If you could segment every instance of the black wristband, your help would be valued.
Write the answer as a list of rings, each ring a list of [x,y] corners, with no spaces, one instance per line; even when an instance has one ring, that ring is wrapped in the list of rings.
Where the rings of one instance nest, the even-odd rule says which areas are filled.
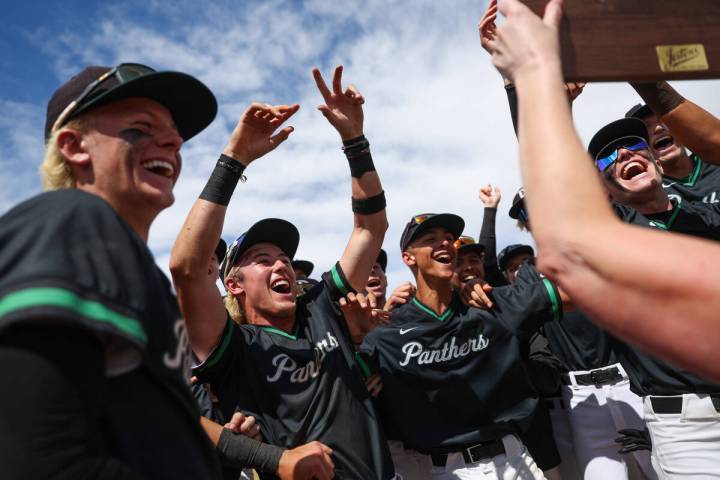
[[[660,117],[668,113],[686,100],[665,81],[651,83],[631,83],[631,85],[655,114]]]
[[[224,206],[228,205],[237,184],[239,180],[245,181],[244,172],[245,166],[239,162],[225,155],[221,155],[217,162],[215,167],[199,198]]]
[[[245,468],[252,468],[267,473],[276,474],[281,457],[284,451],[282,448],[255,440],[249,437],[239,434],[235,434],[227,429],[223,429],[216,448],[223,462],[224,463],[231,466]]]
[[[386,200],[384,192],[383,190],[379,194],[365,199],[360,199],[352,198],[352,209],[354,213],[362,215],[368,215],[380,212],[386,207]]]
[[[358,155],[352,157],[348,155],[348,159],[351,175],[354,178],[360,178],[367,172],[375,171],[376,170],[369,150],[365,150]]]

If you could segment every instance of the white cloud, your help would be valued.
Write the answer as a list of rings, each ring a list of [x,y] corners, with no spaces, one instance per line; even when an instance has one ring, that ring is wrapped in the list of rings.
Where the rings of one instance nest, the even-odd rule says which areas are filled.
[[[477,40],[476,24],[484,6],[474,1],[437,2],[432,0],[409,2],[375,0],[350,2],[309,1],[302,4],[282,1],[252,2],[217,2],[200,8],[192,2],[154,1],[148,4],[135,2],[124,8],[104,9],[88,31],[51,32],[57,39],[49,53],[62,60],[56,65],[59,81],[88,63],[144,62],[157,67],[182,70],[200,77],[218,95],[220,114],[211,127],[184,147],[185,170],[176,188],[176,205],[161,214],[151,232],[150,244],[164,269],[173,240],[245,105],[253,100],[275,103],[301,102],[302,109],[290,123],[297,128],[285,145],[247,169],[248,183],[239,185],[227,216],[224,236],[228,241],[260,218],[272,216],[293,220],[301,231],[300,257],[312,260],[319,270],[326,269],[340,256],[351,227],[349,175],[337,135],[315,108],[321,102],[310,73],[311,66],[320,65],[327,79],[336,63],[345,64],[345,81],[357,85],[365,96],[366,131],[389,201],[390,230],[384,245],[389,254],[389,277],[392,285],[411,277],[399,258],[399,237],[406,220],[415,213],[448,211],[460,214],[467,220],[466,234],[478,235],[483,209],[476,195],[480,185],[490,182],[501,186],[504,197],[498,217],[499,247],[532,239],[517,230],[505,213],[520,182],[517,163],[517,149],[501,80]],[[576,122],[585,143],[600,126],[620,116],[638,100],[630,87],[620,84],[592,84],[574,105]],[[713,112],[720,112],[716,81],[677,83],[678,90]],[[22,146],[42,130],[24,123],[9,128],[25,139],[1,153],[22,152]],[[15,202],[27,194],[19,191],[11,194]]]

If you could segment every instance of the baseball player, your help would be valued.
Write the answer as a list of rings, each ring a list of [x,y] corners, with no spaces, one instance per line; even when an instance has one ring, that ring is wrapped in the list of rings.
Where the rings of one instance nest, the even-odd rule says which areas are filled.
[[[377,363],[384,385],[379,398],[387,414],[384,418],[406,447],[432,457],[432,478],[545,478],[516,435],[527,427],[537,404],[537,392],[528,377],[526,367],[521,355],[521,345],[543,320],[563,314],[559,294],[552,284],[539,276],[532,265],[522,266],[518,284],[510,289],[494,289],[493,309],[483,310],[466,306],[454,292],[452,284],[456,260],[455,242],[465,225],[460,217],[449,214],[423,214],[412,217],[401,237],[403,260],[412,271],[417,283],[417,292],[413,300],[392,310],[392,325],[378,327],[367,335],[360,349]]]
[[[613,342],[613,349],[630,377],[631,389],[644,399],[644,416],[653,441],[652,462],[660,478],[683,478],[715,472],[720,479],[720,386],[658,359],[638,349],[619,342]],[[644,123],[634,118],[625,118],[606,125],[592,138],[588,149],[612,198],[624,204],[616,206],[618,213],[627,223],[697,236],[713,240],[720,240],[720,209],[714,204],[670,199],[661,186],[661,168],[656,164],[649,145],[649,135]]]
[[[295,273],[296,279],[300,280],[309,278],[314,268],[314,265],[311,261],[297,259],[292,261],[291,265]]]
[[[640,118],[647,125],[650,147],[658,163],[663,167],[664,173],[663,187],[667,190],[669,195],[676,195],[686,200],[708,203],[719,203],[720,174],[716,165],[720,162],[719,145],[717,134],[720,129],[720,119],[683,97],[665,81],[648,83],[630,83],[647,103],[647,105],[637,105],[627,112],[626,117]],[[694,152],[688,156],[686,147]]]
[[[11,209],[0,221],[0,371],[13,393],[0,396],[0,461],[3,479],[220,478],[219,464],[208,438],[200,425],[198,408],[188,388],[190,356],[185,328],[169,282],[157,266],[145,242],[154,217],[173,203],[173,187],[181,171],[180,146],[205,128],[216,115],[216,100],[206,86],[191,76],[176,72],[158,72],[144,65],[124,63],[114,67],[88,66],[57,89],[48,103],[45,132],[46,149],[41,171],[46,192]]]
[[[341,310],[337,300],[347,295],[358,304],[365,303],[364,296],[353,292],[364,288],[381,246],[387,225],[384,194],[369,151],[369,143],[363,135],[362,97],[353,86],[341,91],[342,67],[337,67],[331,91],[316,68],[313,73],[325,103],[319,109],[340,134],[350,166],[355,226],[340,261],[322,276],[320,284],[297,300],[291,261],[299,243],[299,232],[289,221],[268,218],[255,223],[232,243],[219,270],[229,298],[245,323],[239,324],[230,319],[215,283],[197,259],[208,257],[220,233],[227,205],[237,181],[246,167],[285,140],[293,129],[287,126],[273,136],[274,131],[298,109],[298,105],[275,107],[254,103],[242,116],[209,183],[189,215],[172,251],[171,269],[187,324],[190,343],[200,362],[195,371],[202,382],[210,383],[223,413],[237,409],[256,418],[266,441],[288,449],[312,441],[322,450],[324,459],[305,478],[389,479],[394,477],[392,462],[375,409],[355,360],[353,342],[361,342],[367,318],[353,313],[352,307]]]
[[[387,278],[385,273],[387,265],[387,254],[382,248],[374,264],[372,269],[366,286],[365,291],[373,294],[378,305],[384,306],[386,301],[386,295],[388,283]]]

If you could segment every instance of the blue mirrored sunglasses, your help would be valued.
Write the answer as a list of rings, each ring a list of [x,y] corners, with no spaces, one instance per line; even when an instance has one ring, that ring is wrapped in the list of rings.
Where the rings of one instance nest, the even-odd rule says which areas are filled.
[[[648,150],[649,146],[645,140],[634,137],[630,138],[622,139],[620,141],[614,142],[599,152],[595,159],[595,164],[599,171],[603,172],[617,160],[618,156],[618,150],[621,148],[631,151]]]

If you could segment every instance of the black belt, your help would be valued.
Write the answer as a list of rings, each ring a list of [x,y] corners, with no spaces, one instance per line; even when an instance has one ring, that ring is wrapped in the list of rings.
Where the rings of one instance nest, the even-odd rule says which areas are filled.
[[[682,413],[683,397],[681,396],[650,396],[650,401],[654,413],[663,414],[678,414]],[[720,395],[710,395],[712,403],[716,410],[720,413]]]
[[[579,385],[593,385],[598,386],[613,383],[623,379],[622,375],[617,367],[610,367],[612,368],[599,369],[593,370],[586,374],[574,374],[575,383]],[[567,385],[572,385],[572,381],[569,375],[562,375],[563,382]]]
[[[462,448],[452,451],[440,453],[431,453],[432,465],[439,467],[443,467],[447,464],[447,460],[449,453],[461,453],[466,464],[478,462],[482,460],[494,457],[505,453],[504,445],[501,440],[494,440]]]

